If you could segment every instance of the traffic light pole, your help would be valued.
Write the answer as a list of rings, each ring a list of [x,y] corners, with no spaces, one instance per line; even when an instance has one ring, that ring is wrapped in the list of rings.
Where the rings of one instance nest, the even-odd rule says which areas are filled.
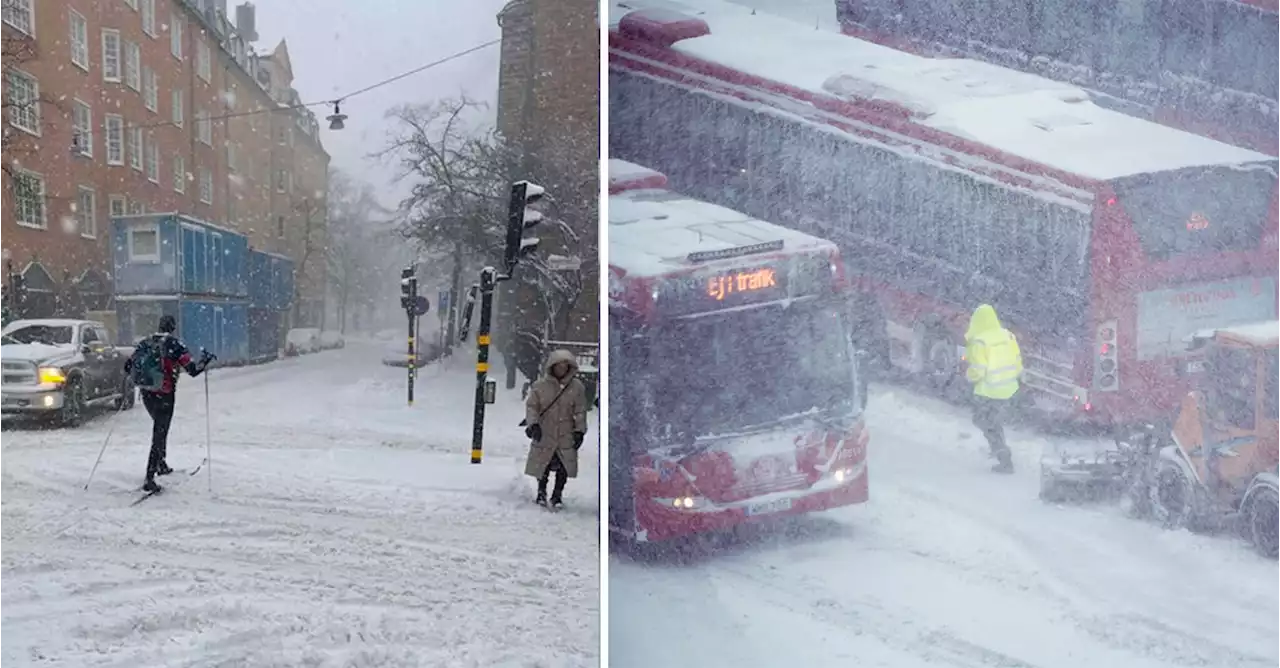
[[[481,272],[480,291],[480,318],[477,333],[477,344],[476,387],[471,458],[471,464],[480,464],[482,460],[482,449],[486,399],[485,395],[489,356],[491,323],[494,291],[497,279],[496,272],[492,267],[487,267]]]
[[[410,312],[408,318],[408,344],[407,348],[408,352],[407,383],[407,401],[409,406],[413,406],[414,396],[414,384],[416,372],[415,331],[415,321],[418,319]]]

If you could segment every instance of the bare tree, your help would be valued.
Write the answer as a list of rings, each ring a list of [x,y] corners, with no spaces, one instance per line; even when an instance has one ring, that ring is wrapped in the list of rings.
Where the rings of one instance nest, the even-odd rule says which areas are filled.
[[[323,201],[317,203],[313,197],[305,197],[294,205],[293,210],[302,217],[303,222],[300,243],[302,250],[301,258],[294,268],[294,327],[305,326],[301,321],[303,284],[311,281],[312,276],[308,273],[311,266],[311,260],[317,251],[325,247],[324,235],[326,226],[324,219],[325,210]],[[319,325],[323,327],[323,309]]]
[[[377,296],[370,291],[382,284],[389,264],[386,250],[395,240],[381,224],[393,213],[378,202],[370,184],[357,181],[345,173],[335,170],[330,174],[328,204],[329,208],[329,233],[326,246],[326,268],[329,283],[336,295],[340,331],[346,332],[352,300],[372,300]]]

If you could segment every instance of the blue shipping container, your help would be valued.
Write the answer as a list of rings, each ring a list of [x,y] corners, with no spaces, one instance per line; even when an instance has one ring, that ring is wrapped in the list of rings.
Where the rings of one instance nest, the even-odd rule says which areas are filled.
[[[220,362],[229,363],[243,362],[250,359],[249,340],[249,306],[244,300],[204,300],[196,298],[135,298],[116,301],[119,320],[120,341],[130,343],[155,332],[160,316],[172,315],[179,321],[177,334],[195,354],[201,347],[218,356]]]
[[[248,283],[246,279],[248,242],[244,235],[189,217],[176,214],[155,214],[114,218],[112,222],[114,285],[116,295],[175,294],[248,297]]]

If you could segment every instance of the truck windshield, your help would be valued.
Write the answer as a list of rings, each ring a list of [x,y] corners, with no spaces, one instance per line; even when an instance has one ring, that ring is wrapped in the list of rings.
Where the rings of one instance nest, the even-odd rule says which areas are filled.
[[[660,430],[669,426],[674,432],[700,436],[729,433],[756,427],[815,409],[822,412],[852,412],[856,398],[854,363],[848,333],[840,312],[831,305],[810,302],[678,320],[658,328],[654,331],[648,370],[656,410],[651,416]]]
[[[40,343],[50,345],[70,345],[73,341],[73,328],[68,326],[32,325],[19,328],[5,334],[3,338],[5,343],[21,344]]]

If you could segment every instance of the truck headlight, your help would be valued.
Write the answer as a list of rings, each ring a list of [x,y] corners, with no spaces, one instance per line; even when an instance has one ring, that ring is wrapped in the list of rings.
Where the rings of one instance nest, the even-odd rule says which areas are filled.
[[[66,376],[60,368],[54,367],[41,367],[38,371],[40,383],[61,384],[66,381]]]

